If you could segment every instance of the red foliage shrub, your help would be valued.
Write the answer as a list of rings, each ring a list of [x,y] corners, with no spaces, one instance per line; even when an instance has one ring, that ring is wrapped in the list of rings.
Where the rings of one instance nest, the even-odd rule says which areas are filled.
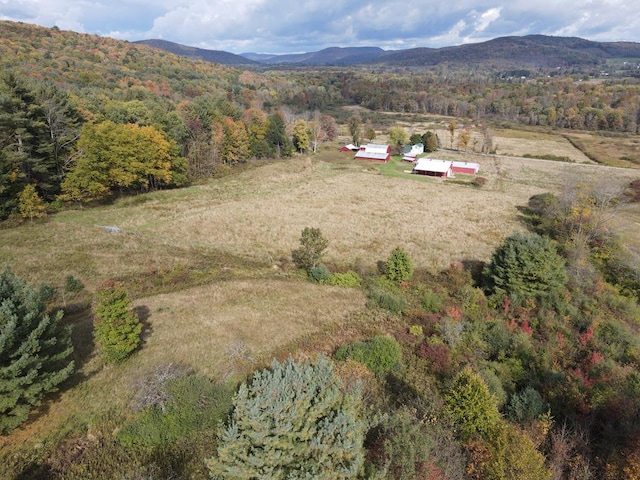
[[[417,350],[417,355],[428,360],[430,363],[431,368],[435,373],[444,374],[450,370],[451,366],[451,352],[449,347],[442,343],[431,343],[425,342],[420,345]]]

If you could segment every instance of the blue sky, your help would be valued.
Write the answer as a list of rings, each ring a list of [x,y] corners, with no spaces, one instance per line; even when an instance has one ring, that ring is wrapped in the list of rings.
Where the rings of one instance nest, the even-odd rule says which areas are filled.
[[[640,13],[635,0],[513,0],[506,2],[475,0],[436,1],[430,0],[377,0],[368,2],[347,0],[54,0],[0,0],[0,19],[17,21],[128,40],[159,38],[187,45],[236,53],[248,52],[267,53],[299,53],[337,46],[377,46],[387,49],[403,49],[417,47],[438,47],[479,42],[502,36],[536,34],[575,36],[598,41],[640,41]]]

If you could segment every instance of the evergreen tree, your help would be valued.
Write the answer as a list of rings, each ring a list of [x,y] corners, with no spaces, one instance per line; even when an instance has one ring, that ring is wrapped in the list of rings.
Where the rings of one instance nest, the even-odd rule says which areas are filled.
[[[95,340],[107,362],[122,362],[139,346],[142,327],[140,320],[131,310],[131,303],[125,290],[119,284],[108,284],[106,287],[97,292],[94,309],[95,317],[94,323],[95,327]]]
[[[256,372],[251,382],[241,386],[234,399],[234,410],[229,424],[222,433],[216,457],[206,461],[214,479],[296,479],[335,480],[355,478],[363,467],[365,423],[359,419],[362,407],[361,393],[357,391],[345,392],[339,378],[334,374],[332,364],[323,357],[314,362],[295,362],[290,359],[282,363],[273,362],[271,369]]]
[[[487,266],[484,273],[492,292],[499,295],[507,295],[518,302],[528,298],[544,297],[563,288],[567,280],[565,265],[564,261],[549,238],[533,234],[527,234],[516,233],[505,240],[492,255],[491,263]]]
[[[39,405],[46,394],[57,390],[58,386],[72,374],[75,365],[70,358],[73,351],[69,329],[65,329],[60,326],[62,311],[50,312],[46,306],[53,294],[53,290],[44,284],[35,289],[6,268],[0,275],[0,433],[9,432],[24,422],[32,408]]]
[[[270,114],[266,136],[266,141],[269,146],[272,155],[276,157],[287,157],[292,155],[292,144],[287,134],[284,122],[281,115],[277,113],[275,113],[271,115]]]
[[[384,272],[389,280],[399,283],[409,279],[413,274],[413,267],[409,255],[404,249],[397,247],[391,253],[385,264]]]

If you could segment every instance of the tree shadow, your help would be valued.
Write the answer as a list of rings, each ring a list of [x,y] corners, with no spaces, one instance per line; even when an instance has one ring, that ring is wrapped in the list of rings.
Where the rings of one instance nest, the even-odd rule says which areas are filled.
[[[148,338],[152,335],[153,331],[153,326],[149,320],[151,312],[149,308],[143,304],[132,309],[134,313],[138,318],[142,326],[141,337],[141,346],[147,343]]]
[[[464,270],[470,273],[473,284],[476,287],[482,287],[483,283],[483,272],[487,262],[475,259],[465,259],[461,262]]]

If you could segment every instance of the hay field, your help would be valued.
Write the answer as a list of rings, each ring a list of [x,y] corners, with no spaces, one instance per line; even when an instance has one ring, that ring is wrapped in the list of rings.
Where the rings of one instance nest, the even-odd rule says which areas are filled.
[[[226,179],[198,188],[197,194],[182,204],[146,204],[123,219],[120,226],[180,248],[215,249],[267,263],[276,263],[282,257],[289,257],[291,250],[297,247],[301,230],[307,226],[319,227],[330,242],[326,260],[348,265],[356,261],[370,266],[385,258],[394,247],[403,246],[418,266],[438,269],[462,259],[486,260],[499,242],[506,236],[523,228],[518,219],[518,207],[526,205],[532,195],[547,191],[557,191],[575,182],[598,182],[604,176],[609,182],[623,184],[638,176],[638,171],[508,157],[465,155],[464,159],[481,163],[481,174],[490,180],[483,188],[475,188],[464,182],[456,183],[407,175],[405,179],[382,176],[375,165],[358,162],[336,164],[308,161],[297,158],[248,171],[237,177]],[[439,152],[439,157],[462,158],[458,152]]]

